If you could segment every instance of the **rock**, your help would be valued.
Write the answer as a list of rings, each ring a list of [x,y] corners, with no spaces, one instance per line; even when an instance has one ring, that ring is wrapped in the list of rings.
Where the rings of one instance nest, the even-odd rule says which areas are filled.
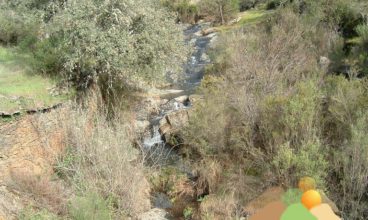
[[[199,32],[194,33],[194,36],[199,37],[201,37],[203,35],[202,31],[197,31]]]
[[[322,69],[327,70],[331,62],[329,58],[322,56],[319,58],[319,64]]]
[[[256,213],[260,210],[265,207],[270,203],[275,202],[277,202],[281,200],[283,193],[284,195],[284,190],[280,187],[272,187],[267,190],[258,197],[250,202],[251,203],[248,203],[244,209],[244,212],[252,215]]]
[[[319,220],[341,220],[333,211],[331,207],[327,204],[322,204],[318,206],[311,209],[310,212]]]
[[[184,96],[180,96],[173,99],[177,102],[183,103],[183,104],[187,102],[188,100],[189,102],[189,97],[186,95],[182,95]]]
[[[10,117],[13,115],[11,113],[3,111],[4,112],[0,112],[0,116],[5,117]]]
[[[187,110],[178,110],[180,111],[173,112],[167,115],[166,118],[166,119],[170,125],[171,125],[172,129],[177,130],[181,128],[187,124],[189,120],[188,114]]]
[[[160,120],[159,125],[159,131],[161,135],[162,135],[166,134],[170,132],[172,128],[170,124],[168,122],[165,116],[164,118]]]
[[[162,193],[157,193],[154,195],[153,202],[153,206],[156,208],[167,209],[172,207],[173,205],[169,198],[166,194]]]
[[[201,59],[202,62],[205,62],[209,63],[210,61],[210,60],[209,56],[205,53],[203,53],[200,59]]]
[[[218,31],[216,28],[207,28],[209,29],[202,30],[202,35],[205,36],[209,35],[210,34],[214,33]]]
[[[210,40],[209,45],[210,50],[211,49],[215,49],[216,47],[216,45],[218,41],[218,36],[215,36]]]
[[[138,215],[138,220],[169,220],[169,216],[167,212],[165,210],[157,208],[154,208],[149,211],[144,213],[139,216]]]
[[[241,17],[237,17],[239,18],[234,19],[229,22],[228,21],[228,25],[230,25],[238,23],[241,19]]]
[[[212,33],[208,35],[207,38],[213,39],[213,38],[217,37],[217,33]]]
[[[173,138],[177,134],[180,129],[184,127],[188,123],[189,119],[188,111],[187,109],[184,109],[170,113],[160,120],[159,125],[159,130],[160,134],[164,137],[167,142],[167,143],[175,145]]]

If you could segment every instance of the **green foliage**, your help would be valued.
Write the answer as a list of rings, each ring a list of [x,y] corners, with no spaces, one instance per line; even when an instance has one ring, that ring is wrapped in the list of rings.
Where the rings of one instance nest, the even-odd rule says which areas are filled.
[[[109,202],[105,200],[98,195],[93,193],[90,194],[82,197],[77,197],[72,200],[70,205],[69,207],[70,211],[70,216],[75,220],[107,220],[112,219],[112,215],[110,206]]]
[[[300,203],[302,196],[303,192],[300,189],[294,188],[290,189],[289,189],[283,194],[282,198],[282,202],[287,206],[289,206],[293,204]]]
[[[358,34],[359,38],[359,42],[356,48],[355,55],[357,57],[358,63],[360,70],[364,76],[368,76],[368,24],[364,24],[366,25],[361,25],[357,26],[356,31]]]
[[[13,9],[6,5],[0,5],[0,44],[16,44],[24,40],[34,40],[37,36],[40,24],[40,20],[39,16],[30,13],[21,9]]]
[[[186,207],[183,212],[183,215],[186,220],[192,219],[193,213],[193,208],[191,207]]]
[[[169,9],[178,13],[178,17],[179,21],[184,22],[191,23],[195,23],[198,16],[198,9],[197,5],[193,4],[191,4],[189,0],[161,0],[161,3],[165,6],[169,8]]]
[[[119,1],[115,0],[105,1],[69,1],[64,10],[57,13],[48,25],[48,32],[50,36],[43,41],[52,41],[41,44],[41,47],[51,45],[53,51],[57,50],[57,57],[52,59],[59,62],[63,72],[69,80],[74,82],[78,90],[84,90],[94,85],[98,85],[105,101],[110,102],[119,98],[126,89],[137,87],[138,81],[149,81],[154,82],[162,79],[167,65],[178,66],[179,54],[178,49],[181,49],[180,32],[175,32],[176,27],[168,14],[153,1],[149,0],[131,1]],[[44,63],[50,63],[45,59]],[[155,31],[160,28],[160,32]]]
[[[297,149],[293,149],[288,143],[283,145],[279,147],[278,151],[273,160],[272,163],[275,169],[274,170],[279,176],[279,181],[283,182],[290,186],[295,184],[299,179],[305,176],[309,176],[313,177],[316,181],[320,188],[325,188],[325,178],[327,177],[328,165],[324,151],[324,149],[318,141],[303,144]]]
[[[19,216],[19,219],[22,220],[58,220],[59,218],[55,215],[46,210],[36,211],[30,207],[25,208],[27,209],[22,210]]]
[[[368,139],[366,134],[368,121],[368,114],[366,110],[358,116],[357,123],[350,127],[352,134],[351,140],[345,144],[343,149],[337,153],[335,160],[336,166],[335,171],[339,178],[337,189],[335,192],[340,196],[339,204],[342,209],[344,216],[344,218],[362,220],[367,218],[367,215],[363,214],[367,211],[368,203],[365,197],[368,185],[367,181],[368,175]]]
[[[262,3],[264,3],[267,1],[265,0],[239,0],[239,7],[240,11],[244,11],[249,9],[254,8],[258,5]]]
[[[239,10],[239,1],[237,0],[202,0],[198,3],[199,9],[201,14],[204,15],[218,23],[224,24],[228,21],[234,17]]]

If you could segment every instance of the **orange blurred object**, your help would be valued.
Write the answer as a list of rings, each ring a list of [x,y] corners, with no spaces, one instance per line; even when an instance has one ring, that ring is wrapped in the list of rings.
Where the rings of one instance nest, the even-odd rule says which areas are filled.
[[[309,190],[314,190],[316,187],[316,183],[314,179],[310,177],[305,177],[301,178],[298,185],[299,189],[303,192],[305,192]]]
[[[310,210],[311,209],[321,204],[322,202],[321,196],[319,192],[315,190],[307,190],[302,196],[301,202],[306,208]]]

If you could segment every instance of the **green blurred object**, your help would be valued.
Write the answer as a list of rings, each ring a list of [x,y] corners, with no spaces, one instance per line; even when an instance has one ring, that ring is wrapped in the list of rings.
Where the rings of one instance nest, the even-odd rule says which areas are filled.
[[[315,216],[310,213],[309,210],[304,207],[301,203],[297,203],[297,204],[290,205],[282,215],[280,220],[318,220]]]
[[[286,191],[282,197],[282,199],[283,203],[287,206],[289,206],[293,204],[299,203],[301,200],[301,199],[303,192],[300,190],[296,188],[294,188]]]

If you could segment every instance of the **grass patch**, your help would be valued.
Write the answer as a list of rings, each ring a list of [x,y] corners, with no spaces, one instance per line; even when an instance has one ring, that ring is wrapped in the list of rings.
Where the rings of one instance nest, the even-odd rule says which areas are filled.
[[[0,111],[10,112],[24,109],[39,108],[47,106],[50,106],[63,101],[69,98],[67,95],[53,96],[50,94],[49,89],[55,85],[56,81],[49,78],[38,75],[34,75],[28,74],[28,68],[16,53],[11,49],[0,47]]]
[[[257,24],[263,21],[270,15],[274,13],[274,10],[252,9],[254,10],[249,10],[239,13],[237,17],[241,19],[239,21],[235,23],[230,25],[225,25],[219,26],[216,28],[220,31],[226,31],[234,29],[239,28],[246,26]]]

